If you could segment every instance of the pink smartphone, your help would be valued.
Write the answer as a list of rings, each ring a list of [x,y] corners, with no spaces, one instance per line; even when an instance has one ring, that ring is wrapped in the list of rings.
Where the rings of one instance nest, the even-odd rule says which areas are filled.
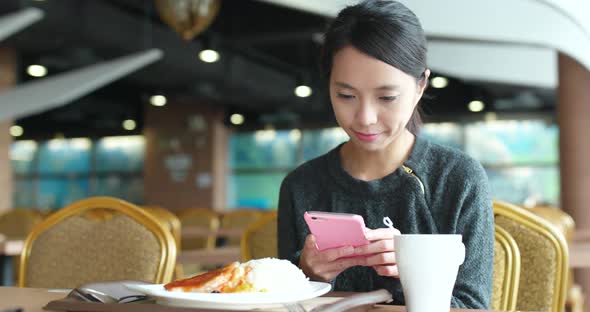
[[[310,211],[304,213],[304,218],[311,232],[316,238],[317,249],[322,250],[346,246],[361,246],[369,243],[364,234],[365,225],[362,216],[354,214]]]

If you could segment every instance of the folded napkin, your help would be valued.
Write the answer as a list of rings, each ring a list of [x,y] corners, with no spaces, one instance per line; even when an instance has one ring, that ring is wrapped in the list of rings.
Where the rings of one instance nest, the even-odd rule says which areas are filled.
[[[103,282],[90,283],[82,285],[73,290],[68,296],[76,298],[82,301],[99,301],[103,303],[119,303],[122,299],[129,298],[129,299],[145,297],[143,293],[136,292],[128,289],[123,285],[135,284],[139,284],[141,285],[150,284],[142,281],[123,280],[119,281]]]

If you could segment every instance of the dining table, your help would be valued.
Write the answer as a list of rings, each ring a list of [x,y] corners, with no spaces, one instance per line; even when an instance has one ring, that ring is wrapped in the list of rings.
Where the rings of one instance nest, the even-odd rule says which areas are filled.
[[[67,294],[68,290],[58,290],[34,288],[0,287],[0,312],[12,312],[20,310],[24,312],[47,312],[42,308],[51,301],[64,298]],[[160,311],[164,312],[199,311],[212,311],[203,309],[193,308],[188,309],[162,306],[148,308],[147,304],[141,304],[141,309],[137,309],[139,304],[121,304],[117,311]],[[323,296],[300,302],[308,310],[316,306],[332,302],[343,297],[338,293],[329,293]],[[407,312],[405,306],[387,305],[375,305],[366,307],[360,310],[364,312]],[[278,307],[276,308],[255,310],[260,312],[264,311],[271,312],[287,312],[285,308]],[[483,312],[492,310],[451,309],[452,312]],[[232,312],[235,310],[217,310],[220,312]]]

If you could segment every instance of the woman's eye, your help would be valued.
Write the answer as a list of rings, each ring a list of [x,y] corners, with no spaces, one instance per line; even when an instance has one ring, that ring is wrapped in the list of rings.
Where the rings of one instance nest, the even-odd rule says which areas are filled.
[[[379,98],[383,101],[390,102],[395,100],[396,98],[397,100],[397,96],[384,96]]]
[[[352,95],[339,93],[336,95],[340,98],[345,99],[353,99],[354,97],[354,95]]]

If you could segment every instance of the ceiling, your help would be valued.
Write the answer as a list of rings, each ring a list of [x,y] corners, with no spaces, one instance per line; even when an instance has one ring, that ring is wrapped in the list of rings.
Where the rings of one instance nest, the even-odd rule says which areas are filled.
[[[150,95],[160,93],[170,97],[194,98],[194,103],[203,103],[202,99],[226,107],[228,113],[239,112],[246,115],[248,123],[245,128],[263,127],[270,123],[278,127],[328,124],[333,118],[317,67],[322,31],[330,21],[324,17],[252,0],[224,1],[216,19],[208,30],[187,43],[160,20],[152,0],[89,0],[65,1],[1,0],[0,15],[35,5],[46,12],[44,19],[1,43],[18,51],[19,82],[35,79],[26,75],[25,68],[31,64],[42,64],[48,68],[49,76],[150,48],[160,48],[164,53],[163,59],[129,76],[62,107],[16,121],[26,129],[24,138],[38,138],[51,137],[58,133],[68,136],[95,136],[127,134],[121,127],[122,120],[131,118],[138,121],[137,133],[141,132],[143,108]],[[514,86],[495,85],[451,79],[449,87],[442,89],[430,89],[425,104],[425,113],[452,118],[469,114],[465,106],[472,98],[480,98],[490,103],[499,103],[497,110],[524,112],[552,111],[555,92]],[[196,55],[206,45],[221,52],[220,62],[209,64],[200,61]],[[313,86],[314,92],[310,98],[297,98],[292,89],[301,81]]]

